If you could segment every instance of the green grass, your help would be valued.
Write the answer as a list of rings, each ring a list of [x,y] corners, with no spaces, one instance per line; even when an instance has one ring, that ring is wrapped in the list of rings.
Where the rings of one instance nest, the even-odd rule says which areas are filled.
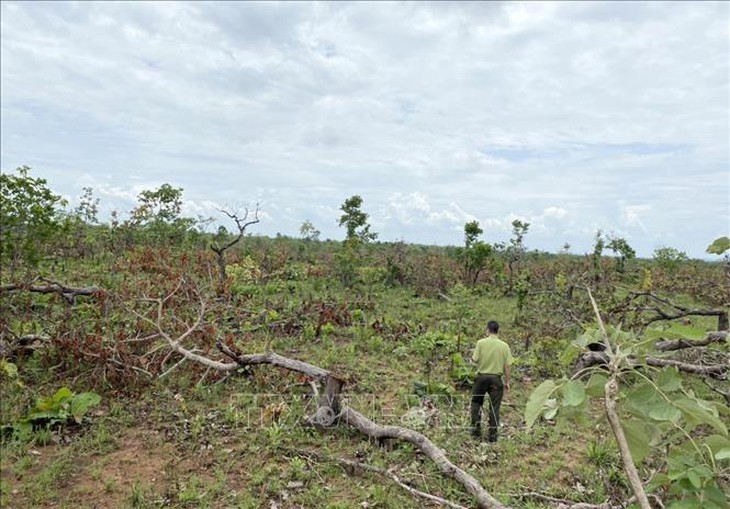
[[[407,443],[379,444],[344,426],[324,431],[304,425],[304,418],[314,411],[310,385],[302,377],[266,365],[223,379],[187,362],[164,379],[128,387],[131,377],[116,379],[118,364],[102,374],[99,362],[60,362],[64,352],[33,355],[18,364],[22,385],[0,384],[0,423],[7,426],[25,414],[36,398],[66,384],[75,391],[98,390],[103,397],[100,409],[74,430],[37,430],[31,440],[21,441],[5,436],[0,444],[0,495],[4,507],[11,500],[15,509],[48,505],[93,507],[99,495],[119,507],[262,507],[274,502],[281,507],[372,507],[409,508],[423,504],[386,478],[373,473],[346,470],[334,459],[346,458],[392,470],[412,486],[468,506],[474,503],[459,484],[444,478],[435,465]],[[346,289],[327,277],[310,280],[293,278],[254,285],[229,300],[210,297],[206,324],[216,328],[197,331],[189,340],[210,356],[219,357],[213,346],[214,337],[231,337],[243,352],[261,352],[267,349],[329,369],[348,378],[345,395],[350,405],[383,424],[401,425],[403,416],[421,401],[413,393],[414,382],[429,379],[447,386],[454,398],[435,398],[436,416],[420,428],[452,461],[478,479],[495,496],[518,507],[545,507],[537,501],[519,499],[516,494],[532,491],[598,504],[610,497],[618,502],[628,497],[628,489],[599,402],[589,407],[588,424],[557,429],[552,423],[541,422],[527,432],[522,415],[529,394],[539,382],[544,370],[562,375],[560,356],[574,337],[534,337],[531,351],[524,352],[523,340],[532,323],[516,323],[516,299],[491,288],[474,292],[457,287],[450,289],[450,300],[415,296],[413,289],[372,284]],[[142,269],[120,256],[116,274],[84,261],[69,261],[66,281],[98,282],[124,297],[124,306],[110,300],[106,311],[97,302],[81,301],[73,307],[54,297],[42,296],[37,312],[20,315],[12,326],[32,329],[43,323],[63,323],[69,332],[102,338],[109,344],[149,332],[149,325],[130,314],[129,306],[141,313],[140,295],[163,296],[176,282],[153,270],[160,261],[153,256]],[[502,410],[504,425],[497,445],[472,442],[467,431],[469,392],[456,387],[449,374],[450,356],[457,348],[466,359],[489,319],[496,319],[518,358],[512,385]],[[197,297],[180,295],[172,299],[164,324],[179,332],[197,315]],[[309,303],[345,304],[352,325],[325,323],[316,337],[318,313]],[[453,343],[427,357],[418,347],[419,340],[432,332],[454,339]],[[286,334],[271,327],[289,320],[299,327]],[[206,296],[209,290],[204,275],[191,275]],[[714,319],[693,319],[692,328],[710,327]],[[173,355],[165,366],[171,366],[180,359]],[[26,296],[16,310],[33,300]]]

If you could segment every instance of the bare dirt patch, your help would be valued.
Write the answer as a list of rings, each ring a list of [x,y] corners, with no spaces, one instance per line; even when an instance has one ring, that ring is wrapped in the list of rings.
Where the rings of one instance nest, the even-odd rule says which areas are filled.
[[[78,506],[101,509],[122,507],[124,501],[130,497],[136,484],[141,489],[155,489],[165,485],[164,479],[179,460],[173,445],[165,442],[156,431],[133,428],[125,431],[118,443],[120,449],[102,456],[90,456],[87,464],[76,472],[71,478],[64,491],[59,493],[61,500],[74,501]]]

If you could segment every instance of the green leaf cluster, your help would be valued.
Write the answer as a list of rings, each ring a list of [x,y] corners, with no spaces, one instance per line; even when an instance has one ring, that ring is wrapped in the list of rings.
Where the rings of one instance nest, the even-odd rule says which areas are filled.
[[[72,422],[80,424],[90,409],[100,403],[101,398],[98,394],[91,392],[85,392],[76,394],[67,387],[62,387],[51,396],[38,398],[34,407],[28,414],[13,425],[14,430],[18,436],[28,438],[31,434],[34,426],[45,425],[50,426]]]
[[[56,207],[66,204],[61,196],[54,194],[48,186],[46,179],[29,177],[30,168],[25,165],[16,169],[17,175],[4,172],[0,173],[0,260],[22,260],[34,267],[41,258],[45,245],[58,229],[58,211]]]

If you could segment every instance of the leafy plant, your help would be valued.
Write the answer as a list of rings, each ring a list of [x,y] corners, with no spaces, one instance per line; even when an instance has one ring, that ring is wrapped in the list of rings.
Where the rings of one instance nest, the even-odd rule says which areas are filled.
[[[564,422],[583,419],[586,402],[592,396],[604,397],[606,414],[619,447],[624,468],[641,507],[649,507],[646,495],[637,474],[636,465],[651,454],[652,449],[670,449],[666,460],[667,470],[653,480],[651,488],[666,487],[679,498],[675,507],[726,507],[728,502],[718,484],[722,469],[721,464],[730,460],[730,441],[727,427],[720,416],[720,406],[699,397],[691,390],[685,387],[678,370],[673,366],[652,372],[648,366],[637,366],[635,358],[641,354],[642,345],[633,334],[604,327],[596,308],[596,314],[600,328],[589,330],[577,340],[580,346],[589,342],[605,344],[609,366],[589,368],[592,374],[586,383],[576,377],[543,381],[530,396],[525,409],[525,420],[529,429],[541,416],[546,419],[558,418]],[[689,434],[700,426],[711,428],[716,433],[707,437],[699,437]]]
[[[13,425],[14,431],[21,437],[29,437],[34,427],[44,425],[48,426],[63,425],[72,422],[80,424],[90,409],[100,403],[101,398],[98,394],[91,392],[84,392],[76,395],[68,387],[62,387],[53,396],[39,398],[34,407],[28,414]]]

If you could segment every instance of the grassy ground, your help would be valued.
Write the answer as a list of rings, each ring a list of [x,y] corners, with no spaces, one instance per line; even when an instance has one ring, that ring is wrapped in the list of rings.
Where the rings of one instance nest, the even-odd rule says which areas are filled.
[[[51,507],[293,507],[413,507],[425,505],[385,477],[372,473],[344,469],[335,458],[345,458],[388,469],[419,489],[468,505],[471,501],[458,484],[443,479],[433,464],[407,444],[376,444],[344,426],[323,432],[301,424],[313,407],[308,384],[295,375],[267,367],[259,367],[249,376],[230,377],[220,382],[196,385],[196,377],[182,371],[150,387],[138,399],[106,397],[102,406],[81,427],[36,433],[29,443],[6,439],[2,446],[2,506],[10,508]],[[411,355],[392,356],[392,346],[371,338],[362,340],[334,335],[314,342],[287,345],[275,341],[277,351],[354,375],[347,392],[348,403],[380,423],[416,426],[444,450],[452,461],[474,475],[495,496],[520,507],[541,507],[515,498],[521,493],[532,491],[579,500],[600,502],[622,488],[617,453],[606,437],[606,425],[597,410],[594,416],[595,426],[585,429],[567,429],[560,433],[548,425],[524,431],[522,411],[534,382],[518,374],[503,407],[503,427],[499,444],[474,443],[467,432],[468,392],[456,392],[451,399],[434,397],[436,412],[426,421],[419,419],[420,402],[412,393],[413,381],[422,377],[422,361]],[[431,375],[444,380],[445,365]],[[15,411],[23,404],[17,400]]]
[[[403,425],[419,429],[444,451],[453,462],[476,477],[491,494],[514,507],[543,508],[539,501],[520,496],[529,492],[594,503],[625,500],[629,496],[617,453],[599,406],[588,408],[588,424],[557,429],[552,423],[541,422],[529,432],[524,426],[523,414],[527,398],[546,370],[556,367],[567,343],[532,340],[531,352],[523,351],[523,330],[515,326],[516,299],[454,291],[450,300],[415,297],[408,289],[370,285],[351,291],[325,281],[305,279],[238,288],[253,294],[220,310],[218,328],[234,336],[243,352],[271,350],[346,375],[348,404],[381,424]],[[136,392],[100,382],[95,388],[104,396],[100,407],[93,409],[81,425],[36,431],[28,441],[5,433],[0,444],[0,502],[3,508],[186,508],[197,507],[226,508],[404,508],[429,506],[382,475],[343,467],[336,459],[343,458],[387,469],[416,488],[471,507],[472,500],[457,483],[444,479],[433,463],[406,443],[376,443],[343,426],[323,431],[302,424],[314,408],[309,383],[300,376],[266,366],[226,378],[184,366]],[[500,441],[496,444],[476,443],[468,434],[469,389],[459,389],[450,376],[451,352],[425,348],[418,342],[427,334],[448,334],[465,358],[490,318],[502,323],[501,336],[510,342],[518,358],[511,389],[503,403]],[[38,396],[50,394],[65,384],[78,392],[89,389],[95,369],[69,377],[31,359],[18,363],[23,384],[2,383],[0,424],[10,425],[24,415]],[[300,314],[308,302],[347,303],[351,319],[349,326],[325,323],[316,334],[315,323],[305,323],[293,333],[279,333],[275,327]],[[153,292],[171,276],[154,272],[156,257],[149,257],[147,273],[108,271],[99,275],[100,284],[134,296]],[[136,332],[139,324],[82,302],[70,309],[59,299],[37,297],[54,321],[71,321],[82,312]],[[414,393],[414,381],[442,382],[451,392],[451,396],[432,396],[433,412]],[[91,276],[77,276],[75,281],[89,283]],[[28,319],[24,333],[36,332]]]

